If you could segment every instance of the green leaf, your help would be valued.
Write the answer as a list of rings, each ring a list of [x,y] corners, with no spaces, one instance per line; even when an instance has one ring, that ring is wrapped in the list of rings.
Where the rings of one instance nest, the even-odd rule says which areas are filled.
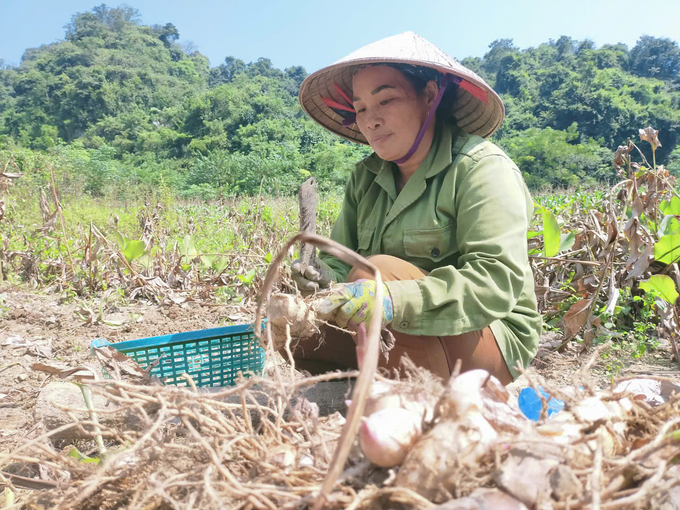
[[[680,220],[676,216],[672,215],[666,215],[663,219],[659,225],[657,232],[660,237],[671,234],[680,234]]]
[[[220,273],[224,271],[229,264],[229,259],[226,257],[220,257],[216,259],[212,265],[212,268],[218,273]]]
[[[126,245],[122,252],[126,259],[130,262],[142,256],[146,251],[145,243],[140,240],[129,240]]]
[[[639,287],[644,291],[648,292],[656,297],[660,297],[673,306],[679,295],[676,289],[675,283],[672,278],[666,275],[652,275],[649,280],[640,282]]]
[[[116,230],[112,231],[112,235],[116,240],[118,243],[120,247],[121,251],[125,249],[127,245],[128,241],[127,237],[122,234]]]
[[[679,260],[680,260],[680,234],[670,234],[662,237],[654,246],[654,260],[667,264],[670,264]]]
[[[191,260],[196,257],[198,253],[196,249],[191,235],[186,235],[181,243],[180,252],[181,255],[189,260]]]
[[[567,251],[571,249],[575,243],[575,235],[572,231],[567,233],[562,233],[560,239],[559,253]]]
[[[680,440],[680,430],[675,430],[666,436],[666,438],[671,439],[676,441]]]
[[[251,285],[254,279],[257,274],[257,269],[253,269],[244,275],[236,275],[236,278],[246,285]]]
[[[680,215],[680,200],[677,196],[673,196],[670,201],[664,200],[659,206],[659,208],[663,214],[668,215]]]
[[[271,252],[268,252],[264,257],[265,262],[268,264],[269,264],[272,262],[273,258],[273,256]]]
[[[91,463],[98,464],[100,460],[99,458],[92,458],[85,455],[80,452],[77,448],[73,447],[68,453],[67,456],[78,460],[84,463]]]
[[[139,257],[138,261],[145,269],[150,270],[153,264],[153,255],[147,251],[140,257]]]
[[[553,257],[558,254],[560,247],[560,239],[561,241],[560,229],[555,216],[551,211],[546,208],[543,208],[542,213],[544,240],[544,255],[547,257]]]
[[[215,272],[220,273],[229,265],[229,258],[225,256],[215,255],[202,255],[201,260],[206,267],[212,268]]]

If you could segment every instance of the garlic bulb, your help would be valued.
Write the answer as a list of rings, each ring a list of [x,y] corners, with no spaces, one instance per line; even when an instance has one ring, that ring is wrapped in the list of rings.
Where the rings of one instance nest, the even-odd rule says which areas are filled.
[[[382,467],[393,467],[401,464],[409,451],[421,433],[421,427],[422,417],[418,413],[397,407],[380,409],[368,417],[363,418],[359,431],[359,437],[361,448],[368,459],[375,464]]]

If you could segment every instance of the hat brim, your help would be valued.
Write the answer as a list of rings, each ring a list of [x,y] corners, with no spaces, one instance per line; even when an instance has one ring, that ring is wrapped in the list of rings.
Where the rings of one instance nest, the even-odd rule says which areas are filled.
[[[303,82],[300,89],[299,98],[302,107],[307,114],[324,128],[351,141],[363,144],[369,144],[356,125],[343,126],[343,117],[325,103],[321,97],[329,98],[341,104],[345,102],[334,86],[337,85],[351,97],[353,75],[357,66],[385,63],[398,63],[429,67],[441,72],[454,75],[476,86],[486,92],[487,102],[483,101],[461,87],[456,88],[454,100],[450,104],[450,114],[460,128],[471,134],[476,134],[485,138],[493,134],[501,125],[505,114],[503,103],[497,93],[478,75],[460,64],[430,43],[415,34],[407,33],[380,41],[361,49],[333,64],[309,75]],[[388,47],[394,46],[393,40],[405,36],[417,37],[415,50],[426,51],[424,56],[416,58],[404,58],[384,56],[359,56],[363,52],[370,51],[372,47],[389,42]]]

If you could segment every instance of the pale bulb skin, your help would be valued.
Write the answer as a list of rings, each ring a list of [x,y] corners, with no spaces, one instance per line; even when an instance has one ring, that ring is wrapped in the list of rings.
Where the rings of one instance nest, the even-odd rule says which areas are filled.
[[[415,412],[398,407],[382,409],[362,419],[359,431],[359,439],[362,450],[368,459],[376,465],[387,468],[396,466],[402,463],[413,445],[421,434],[422,416]]]

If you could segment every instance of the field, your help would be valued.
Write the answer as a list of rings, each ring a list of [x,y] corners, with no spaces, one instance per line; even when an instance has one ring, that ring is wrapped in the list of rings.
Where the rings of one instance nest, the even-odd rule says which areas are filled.
[[[256,304],[267,269],[286,241],[299,230],[296,198],[259,196],[205,202],[181,201],[161,187],[124,202],[63,192],[52,173],[49,186],[38,188],[13,172],[9,160],[0,186],[5,202],[0,215],[0,408],[3,414],[0,435],[0,469],[7,470],[9,461],[41,465],[36,459],[8,455],[30,438],[41,437],[35,419],[39,392],[55,375],[31,369],[36,362],[63,367],[98,366],[88,347],[95,337],[116,341],[218,326],[253,322]],[[535,195],[536,207],[528,242],[545,329],[539,353],[526,374],[512,385],[513,393],[539,379],[547,387],[563,388],[572,385],[576,376],[587,369],[587,380],[594,390],[608,388],[616,378],[677,375],[677,289],[680,285],[677,262],[680,257],[680,199],[663,167],[633,162],[633,147],[623,148],[618,164],[623,179],[614,187],[589,190],[575,189]],[[317,233],[327,236],[341,204],[340,196],[322,195],[318,208]],[[53,464],[75,448],[84,454],[98,455],[94,438],[56,441],[50,449]],[[285,268],[276,276],[276,289],[284,292],[294,290]],[[143,508],[171,508],[157,485],[158,500]],[[18,489],[16,496],[38,503],[31,490]],[[91,480],[81,466],[71,473],[76,479]],[[173,495],[187,505],[187,491]],[[103,501],[92,499],[83,508],[95,507]],[[251,508],[267,508],[254,499]],[[55,474],[38,478],[50,481]],[[297,256],[291,250],[288,263]],[[18,474],[32,477],[25,469]]]

